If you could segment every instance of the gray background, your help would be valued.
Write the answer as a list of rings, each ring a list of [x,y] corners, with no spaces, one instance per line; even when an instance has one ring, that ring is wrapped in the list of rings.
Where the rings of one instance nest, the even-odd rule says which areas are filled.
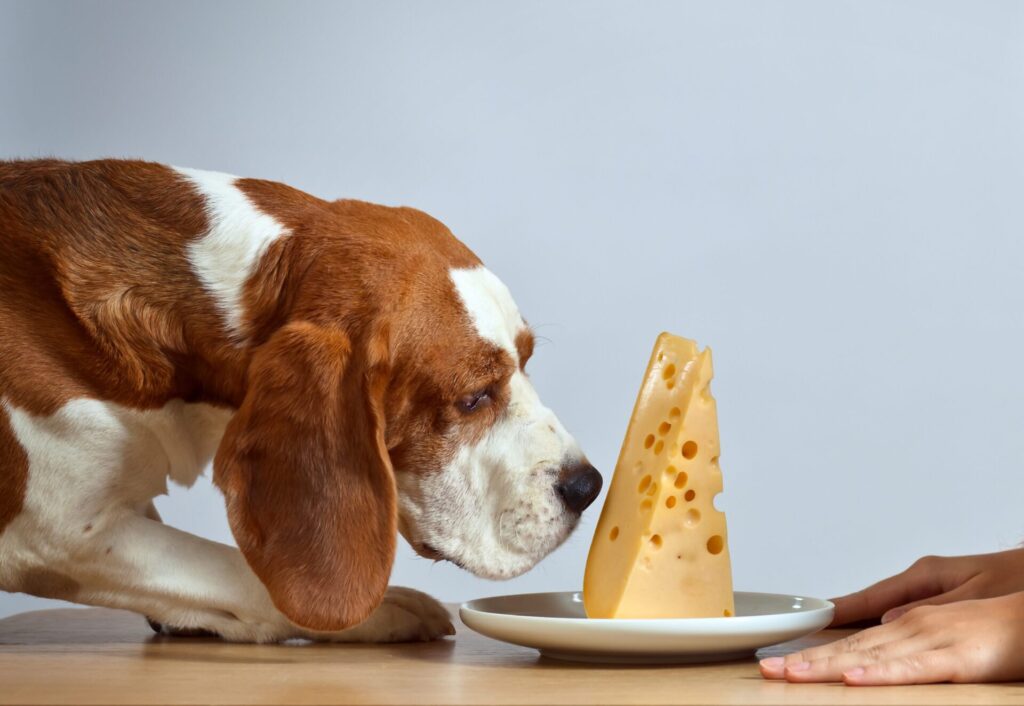
[[[714,348],[730,538],[737,588],[828,596],[853,589],[901,568],[923,553],[966,553],[1008,548],[1024,538],[1024,371],[1024,283],[1024,4],[990,2],[516,3],[0,3],[0,156],[130,156],[279,180],[325,197],[351,197],[420,207],[442,219],[504,279],[545,341],[530,367],[538,389],[606,475],[611,472],[650,346],[664,328]],[[452,601],[496,593],[579,588],[597,507],[565,546],[521,579],[495,584],[400,551],[392,580]],[[229,542],[221,499],[207,480],[157,501],[169,523]],[[0,614],[48,605],[23,596],[0,595]]]

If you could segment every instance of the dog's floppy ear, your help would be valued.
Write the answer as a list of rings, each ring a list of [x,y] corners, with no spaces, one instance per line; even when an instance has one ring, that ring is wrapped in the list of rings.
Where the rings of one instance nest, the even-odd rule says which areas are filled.
[[[378,350],[355,350],[348,336],[338,330],[300,321],[285,325],[255,352],[248,374],[248,389],[240,408],[229,423],[215,458],[215,481],[225,495],[232,532],[246,560],[268,590],[276,607],[295,624],[315,631],[340,630],[362,622],[380,602],[387,587],[396,547],[396,488],[384,440],[382,401],[386,379],[386,362]]]

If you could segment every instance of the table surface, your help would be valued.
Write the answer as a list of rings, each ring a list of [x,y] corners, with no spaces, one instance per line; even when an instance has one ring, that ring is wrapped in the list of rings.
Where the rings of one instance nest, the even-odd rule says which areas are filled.
[[[885,687],[846,687],[840,684],[793,685],[762,680],[753,659],[714,665],[660,666],[582,665],[543,658],[533,650],[501,643],[476,634],[456,620],[457,636],[430,643],[381,645],[292,644],[278,645],[240,645],[207,638],[162,638],[154,636],[141,616],[121,611],[101,609],[63,609],[26,613],[0,620],[0,704],[84,703],[99,704],[293,703],[298,704],[736,704],[1024,704],[1024,684]],[[776,655],[843,636],[847,631],[826,631],[799,641],[762,650],[758,656]]]

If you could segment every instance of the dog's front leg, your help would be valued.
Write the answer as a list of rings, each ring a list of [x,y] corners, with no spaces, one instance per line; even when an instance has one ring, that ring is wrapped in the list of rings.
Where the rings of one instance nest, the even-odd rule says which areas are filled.
[[[381,604],[364,623],[340,632],[314,632],[292,624],[273,604],[269,594],[237,548],[207,540],[162,524],[155,512],[147,512],[148,518],[126,511],[96,522],[64,559],[51,562],[78,585],[74,596],[64,596],[79,603],[127,609],[138,612],[165,626],[170,632],[211,631],[228,640],[246,642],[271,642],[297,638],[351,642],[388,642],[433,639],[453,632],[448,613],[437,601],[415,590],[390,586]]]
[[[125,609],[140,613],[174,631],[210,631],[232,641],[269,642],[304,636],[302,630],[288,621],[274,606],[267,591],[236,548],[201,538],[128,511],[96,519],[87,535],[81,536],[61,571],[79,584],[78,592],[70,599],[81,603]]]

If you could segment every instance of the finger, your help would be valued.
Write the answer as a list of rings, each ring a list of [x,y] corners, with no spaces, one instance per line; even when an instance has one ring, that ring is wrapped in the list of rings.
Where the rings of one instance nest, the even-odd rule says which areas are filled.
[[[872,649],[884,644],[910,637],[909,626],[903,623],[895,623],[884,626],[877,626],[824,645],[789,654],[784,657],[764,659],[760,663],[761,674],[767,679],[785,679],[785,670],[788,666],[822,659],[839,654],[860,652]]]
[[[888,685],[907,684],[920,684],[950,681],[954,679],[959,665],[953,651],[948,649],[927,651],[865,666],[852,669],[842,675],[843,683],[852,686]]]
[[[882,644],[860,651],[835,654],[818,659],[787,666],[784,672],[784,678],[788,681],[796,683],[805,682],[833,682],[842,681],[844,673],[873,664],[884,663],[920,653],[928,648],[929,644],[920,638],[914,637]]]
[[[950,591],[927,598],[911,602],[888,610],[882,615],[881,620],[882,624],[890,623],[915,608],[928,605],[937,606],[970,599],[974,597],[974,591],[968,582]]]
[[[891,609],[913,601],[924,599],[942,592],[941,582],[934,572],[921,571],[914,566],[898,575],[883,580],[863,590],[831,600],[835,605],[835,611],[831,625],[833,627],[870,618],[876,618]]]

